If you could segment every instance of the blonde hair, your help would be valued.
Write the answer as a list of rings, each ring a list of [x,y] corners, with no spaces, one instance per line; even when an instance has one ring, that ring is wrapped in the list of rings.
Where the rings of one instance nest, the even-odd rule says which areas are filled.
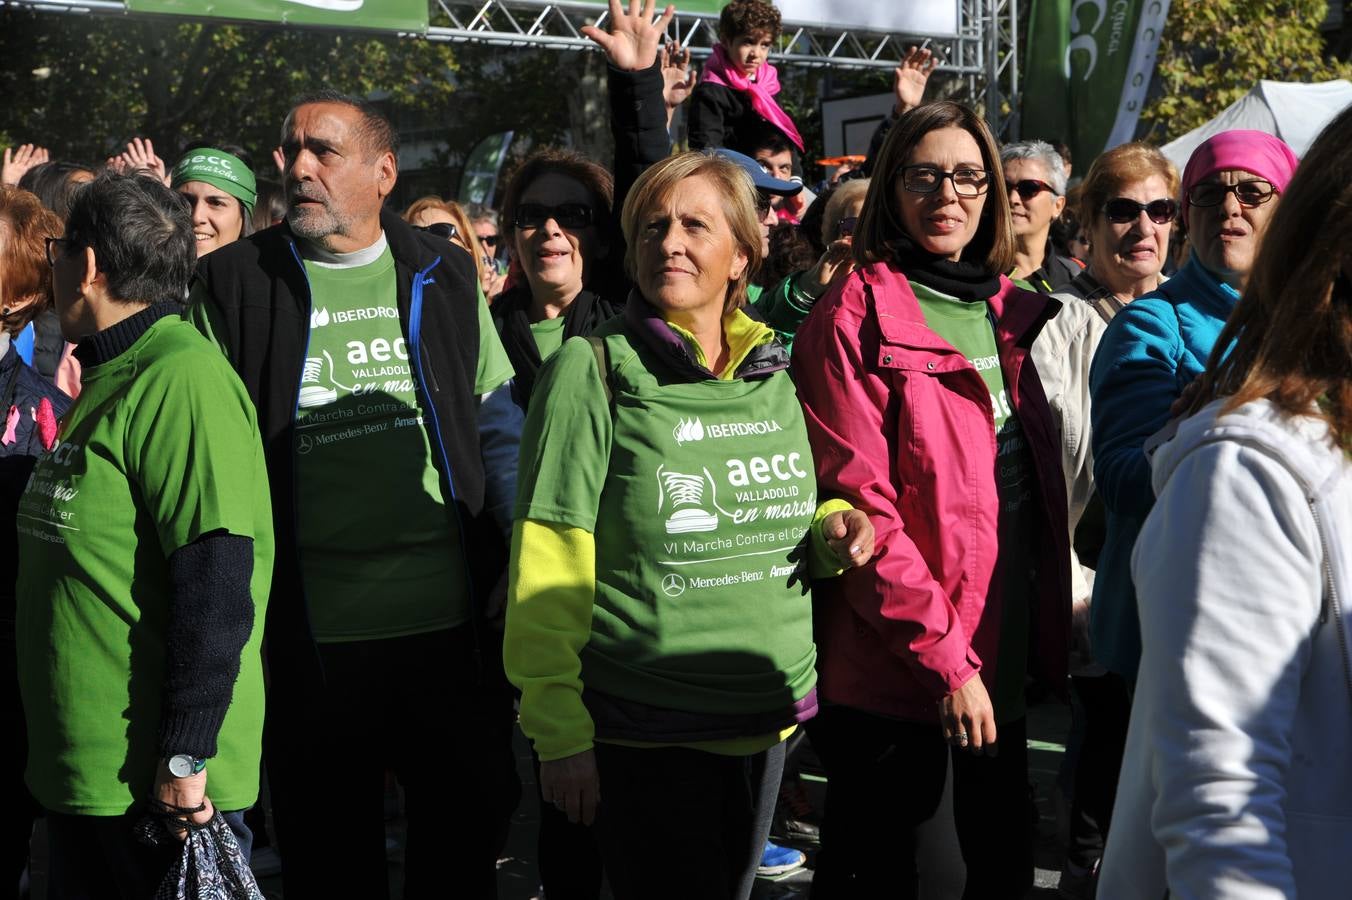
[[[445,213],[453,219],[460,239],[468,248],[473,257],[477,275],[481,281],[485,273],[484,258],[486,254],[473,229],[466,211],[456,201],[447,201],[433,195],[428,195],[416,200],[404,211],[402,218],[411,225],[422,213],[433,210]]]
[[[747,287],[762,261],[762,242],[760,218],[757,213],[756,192],[751,179],[740,165],[713,153],[693,151],[669,157],[650,167],[635,182],[624,203],[621,218],[621,227],[627,244],[625,264],[629,277],[637,283],[637,248],[640,242],[641,221],[649,211],[665,202],[680,182],[693,177],[706,177],[714,183],[722,202],[723,211],[733,237],[748,260],[739,279],[730,284],[724,306],[725,313],[745,305]]]
[[[840,236],[838,232],[843,210],[856,200],[863,200],[867,193],[870,179],[853,179],[840,184],[830,196],[823,213],[821,236],[823,245],[829,245]]]

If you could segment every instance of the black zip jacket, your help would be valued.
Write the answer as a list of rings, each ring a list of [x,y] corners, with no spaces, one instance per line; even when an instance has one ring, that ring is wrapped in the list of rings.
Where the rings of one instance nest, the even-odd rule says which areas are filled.
[[[198,262],[189,304],[202,306],[216,340],[222,344],[256,406],[269,471],[275,528],[276,556],[267,625],[268,659],[271,670],[288,669],[295,675],[321,677],[303,591],[296,532],[294,450],[295,415],[310,327],[311,295],[300,252],[288,225],[283,223],[221,248]],[[482,633],[483,602],[506,563],[506,550],[501,531],[485,513],[485,480],[479,441],[478,400],[475,391],[479,341],[476,273],[469,255],[449,247],[445,239],[417,231],[387,210],[381,212],[381,221],[395,264],[398,309],[445,503],[463,547],[447,549],[464,553],[474,629]]]

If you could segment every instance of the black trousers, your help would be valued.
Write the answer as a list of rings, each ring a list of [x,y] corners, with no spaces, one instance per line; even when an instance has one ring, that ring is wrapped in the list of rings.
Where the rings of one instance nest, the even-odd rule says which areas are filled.
[[[41,809],[31,795],[24,781],[27,753],[27,732],[18,683],[15,641],[12,622],[0,624],[0,677],[5,681],[0,688],[0,695],[3,699],[0,715],[11,736],[8,743],[11,748],[11,763],[6,766],[3,797],[0,801],[0,899],[18,898],[18,888],[22,874],[28,863],[30,843],[34,822],[41,814]]]
[[[597,742],[596,752],[601,798],[596,828],[605,868],[615,900],[747,900],[770,828],[784,761],[784,743],[750,756],[727,756],[685,748],[631,748]],[[654,869],[654,857],[676,866]]]
[[[67,815],[48,811],[46,815],[49,852],[48,864],[49,874],[47,895],[50,900],[151,900],[169,872],[183,854],[183,846],[172,840],[156,848],[142,843],[134,836],[133,829],[142,813],[135,812],[120,816]],[[244,811],[223,812],[221,814],[234,833],[245,859],[250,857],[252,836],[244,821]]]
[[[1109,828],[1124,751],[1131,709],[1130,695],[1126,682],[1120,675],[1110,673],[1093,677],[1073,676],[1070,683],[1084,711],[1085,731],[1074,774],[1074,798],[1071,806],[1070,837],[1067,855],[1068,861],[1081,868],[1090,869],[1102,856]]]
[[[481,683],[473,661],[473,637],[468,625],[453,629],[395,639],[323,644],[319,648],[325,675],[324,688],[312,697],[297,696],[273,671],[265,748],[286,900],[348,897],[377,900],[389,897],[383,808],[385,771],[392,769],[404,789],[407,830],[404,896],[410,900],[434,897],[496,898],[496,861],[521,792],[510,741],[515,715],[499,660],[488,683]]]
[[[812,900],[892,900],[919,896],[917,854],[924,830],[935,827],[951,762],[953,822],[967,878],[963,897],[971,900],[1021,898],[1033,884],[1035,828],[1031,817],[1025,719],[999,726],[998,756],[976,756],[965,750],[951,749],[944,741],[938,719],[932,724],[889,719],[838,706],[824,707],[812,724],[811,737],[828,777],[822,843],[812,884]]]
[[[537,860],[541,884],[548,900],[600,900],[603,878],[603,864],[594,827],[568,821],[566,814],[555,806],[540,793],[538,756],[532,751],[540,813],[540,820],[537,841]]]

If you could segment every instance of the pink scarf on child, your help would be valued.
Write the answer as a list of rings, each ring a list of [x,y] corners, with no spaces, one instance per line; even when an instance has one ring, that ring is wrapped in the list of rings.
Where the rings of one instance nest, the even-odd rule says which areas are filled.
[[[755,82],[744,75],[728,57],[722,43],[714,45],[712,55],[704,67],[701,80],[749,94],[753,111],[777,128],[796,145],[800,152],[804,150],[804,143],[794,123],[773,98],[781,90],[776,68],[767,61],[757,69]]]

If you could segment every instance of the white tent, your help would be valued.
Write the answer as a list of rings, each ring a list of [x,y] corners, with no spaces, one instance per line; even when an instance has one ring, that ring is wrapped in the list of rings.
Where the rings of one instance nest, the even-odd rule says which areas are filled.
[[[1352,83],[1344,79],[1312,84],[1262,80],[1247,94],[1210,121],[1161,148],[1164,154],[1182,171],[1195,148],[1214,134],[1233,129],[1253,129],[1278,136],[1289,145],[1298,157],[1303,156],[1325,125],[1352,102]]]

